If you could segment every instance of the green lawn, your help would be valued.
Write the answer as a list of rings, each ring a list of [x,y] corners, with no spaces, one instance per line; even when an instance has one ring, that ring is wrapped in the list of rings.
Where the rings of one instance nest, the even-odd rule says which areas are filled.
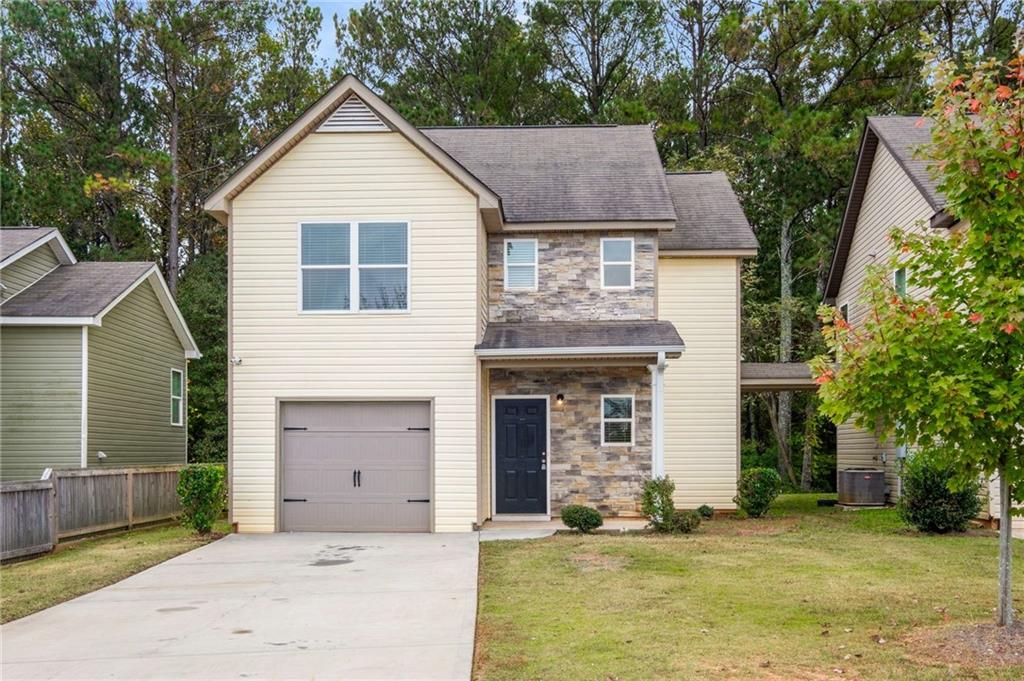
[[[997,541],[993,533],[979,530],[965,536],[923,536],[905,528],[893,510],[849,511],[817,508],[814,495],[782,496],[768,519],[719,519],[704,523],[696,535],[556,536],[543,540],[481,544],[481,578],[475,675],[479,679],[935,679],[1024,679],[1024,667],[980,668],[951,667],[921,653],[905,639],[910,630],[992,621],[995,602]],[[1024,542],[1016,542],[1014,571],[1016,599],[1024,601]]]
[[[7,622],[114,583],[140,571],[207,543],[210,539],[200,537],[179,525],[141,529],[117,535],[85,540],[61,547],[54,553],[32,560],[0,566],[0,621]],[[229,526],[224,522],[215,526],[215,532],[228,532]]]

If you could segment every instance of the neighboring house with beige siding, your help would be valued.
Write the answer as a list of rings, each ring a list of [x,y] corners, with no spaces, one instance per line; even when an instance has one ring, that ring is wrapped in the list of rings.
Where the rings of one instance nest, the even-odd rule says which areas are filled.
[[[551,518],[567,503],[585,503],[608,515],[638,516],[640,487],[653,475],[669,474],[676,482],[678,503],[732,509],[739,461],[739,274],[741,260],[756,254],[757,243],[725,176],[717,173],[666,175],[647,126],[580,126],[415,128],[358,80],[348,75],[207,198],[206,209],[229,228],[229,454],[231,518],[240,531],[338,530],[467,531],[484,521]]]
[[[187,435],[187,362],[201,356],[154,263],[77,262],[55,228],[4,228],[0,230],[0,282],[5,296],[0,307],[0,473],[4,480],[38,478],[46,468],[147,466],[186,462]]]
[[[836,305],[854,327],[860,324],[867,313],[860,294],[870,265],[887,261],[893,255],[889,234],[895,228],[919,234],[941,234],[967,226],[955,222],[944,209],[945,201],[925,160],[917,158],[916,150],[931,141],[930,121],[916,116],[868,117],[862,139],[849,200],[841,227],[825,293],[826,302]],[[894,502],[901,494],[900,471],[907,449],[892,441],[880,442],[876,436],[847,422],[837,427],[837,469],[842,470],[857,467],[882,468],[885,472],[888,499]],[[902,267],[887,274],[895,288],[912,297],[926,297],[927,291],[916,284]],[[998,516],[998,499],[988,494],[986,509],[992,516]],[[1020,532],[1024,536],[1024,519],[1017,519],[1022,525]]]

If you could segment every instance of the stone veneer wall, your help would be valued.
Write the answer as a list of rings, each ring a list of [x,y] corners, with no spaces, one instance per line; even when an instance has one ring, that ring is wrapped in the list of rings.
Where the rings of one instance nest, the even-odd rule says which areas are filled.
[[[639,516],[639,497],[643,483],[652,473],[650,372],[643,366],[630,367],[591,367],[575,369],[490,369],[490,391],[492,395],[548,395],[550,400],[550,450],[548,454],[552,514],[556,517],[561,507],[570,504],[583,504],[596,508],[606,516]],[[601,394],[634,394],[634,446],[601,446]],[[565,404],[559,408],[555,403],[555,396],[560,393],[565,396]]]
[[[657,235],[653,232],[585,232],[580,231],[489,235],[488,240],[488,280],[489,322],[647,320],[655,318],[655,269],[657,257]],[[504,286],[504,242],[506,238],[535,238],[538,242],[538,291],[505,291]],[[634,290],[602,290],[601,285],[601,238],[628,237],[634,239]]]

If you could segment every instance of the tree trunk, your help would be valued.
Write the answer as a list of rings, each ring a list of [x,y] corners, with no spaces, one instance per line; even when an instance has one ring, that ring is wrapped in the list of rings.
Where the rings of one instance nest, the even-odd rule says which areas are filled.
[[[813,473],[813,455],[817,440],[815,431],[817,427],[816,418],[816,408],[814,398],[809,396],[804,409],[805,420],[804,425],[804,438],[802,452],[803,456],[802,461],[800,487],[802,491],[807,492],[811,490]]]
[[[1012,595],[1012,522],[1011,509],[1012,501],[1004,464],[1002,462],[998,468],[1000,496],[999,557],[999,591],[997,615],[997,623],[1001,626],[1008,626],[1013,624],[1014,617]]]
[[[785,220],[780,229],[780,301],[779,326],[779,362],[790,362],[792,358],[792,250],[791,220]],[[778,395],[778,408],[776,434],[778,442],[779,472],[795,485],[796,480],[792,465],[790,449],[792,418],[792,392],[782,390]]]
[[[180,207],[179,172],[179,141],[180,111],[176,95],[172,89],[171,99],[169,145],[171,182],[170,187],[169,214],[169,227],[167,253],[167,284],[172,296],[176,297],[177,284],[179,273],[179,229]]]

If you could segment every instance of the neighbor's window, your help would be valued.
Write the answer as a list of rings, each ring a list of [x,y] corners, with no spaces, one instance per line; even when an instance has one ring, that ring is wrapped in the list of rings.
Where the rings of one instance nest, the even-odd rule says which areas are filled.
[[[634,241],[630,238],[608,238],[601,240],[601,282],[602,288],[632,288],[634,283]]]
[[[504,285],[506,290],[536,290],[538,286],[538,243],[536,239],[506,239],[504,247],[505,275]]]
[[[633,433],[634,397],[630,395],[603,395],[602,400],[602,445],[633,445]]]
[[[845,303],[840,306],[839,311],[841,318],[845,321],[849,322],[849,314],[848,305],[849,304]]]
[[[183,371],[171,368],[170,395],[170,404],[171,424],[177,426],[183,425]]]
[[[409,282],[409,243],[408,224],[404,222],[372,222],[358,223],[338,222],[334,223],[305,223],[301,225],[301,243],[300,264],[302,288],[301,295],[301,309],[305,312],[330,312],[408,310]]]
[[[907,293],[907,273],[905,268],[900,268],[894,271],[893,279],[894,287],[897,294],[904,297]]]

